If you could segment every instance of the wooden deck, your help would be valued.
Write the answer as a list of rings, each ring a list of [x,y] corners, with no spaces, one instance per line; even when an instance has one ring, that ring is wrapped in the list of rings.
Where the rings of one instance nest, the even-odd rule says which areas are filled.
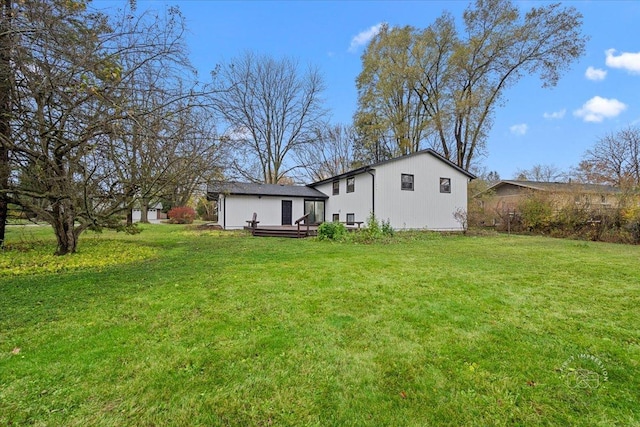
[[[318,225],[310,225],[307,233],[307,225],[300,225],[300,229],[295,225],[287,225],[285,226],[258,226],[254,228],[247,226],[244,227],[245,230],[251,231],[253,236],[260,237],[278,237],[301,238],[317,236]],[[346,226],[347,231],[356,231],[361,228],[360,224],[354,223]]]
[[[258,226],[254,228],[249,227],[245,227],[246,230],[250,230],[253,236],[262,237],[278,237],[299,238],[303,238],[317,235],[318,225],[310,225],[308,231],[306,225],[301,225],[298,232],[298,226],[292,225],[290,226]]]

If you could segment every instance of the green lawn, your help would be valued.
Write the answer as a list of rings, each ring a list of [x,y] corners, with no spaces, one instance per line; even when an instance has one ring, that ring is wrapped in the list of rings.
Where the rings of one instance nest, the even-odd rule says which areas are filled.
[[[401,235],[391,243],[370,245],[251,237],[240,233],[200,232],[182,226],[156,225],[133,237],[109,232],[83,236],[77,255],[60,259],[50,256],[56,248],[49,228],[9,226],[9,250],[0,253],[0,425],[133,426],[295,425],[339,426],[640,425],[640,247],[517,236],[443,236],[431,233]]]

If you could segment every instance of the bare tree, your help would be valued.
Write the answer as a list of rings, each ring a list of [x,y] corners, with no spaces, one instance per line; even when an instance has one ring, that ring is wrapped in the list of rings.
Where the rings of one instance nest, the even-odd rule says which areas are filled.
[[[575,173],[581,181],[605,184],[629,188],[640,188],[640,128],[636,126],[630,126],[619,131],[605,135],[597,141],[592,149],[587,150]]]
[[[11,83],[12,79],[11,66],[12,34],[11,22],[12,16],[12,0],[3,0],[0,6],[0,248],[4,247],[5,234],[8,212],[8,194],[10,170],[9,157],[9,142],[11,139],[11,116],[12,112],[11,95],[13,89]]]
[[[293,155],[306,148],[313,141],[315,129],[319,127],[325,114],[321,104],[321,96],[324,86],[319,71],[310,68],[306,73],[301,73],[296,62],[291,59],[277,59],[248,52],[242,56],[221,67],[214,72],[215,88],[220,92],[215,101],[216,108],[227,124],[226,137],[233,145],[236,157],[233,166],[245,179],[268,183],[277,183],[290,173],[301,166],[293,162]]]
[[[515,172],[516,179],[521,180],[526,180],[544,182],[562,182],[567,180],[567,174],[555,165],[549,164],[537,164],[528,169],[520,169]]]
[[[175,106],[192,95],[191,91],[182,92],[162,79],[146,80],[149,86],[135,86],[130,83],[147,70],[169,70],[178,74],[189,70],[182,44],[183,20],[177,9],[170,9],[165,16],[124,11],[118,20],[96,11],[88,10],[85,1],[33,1],[17,1],[11,18],[15,33],[11,65],[12,95],[11,138],[8,143],[14,175],[7,192],[10,199],[52,225],[58,241],[56,254],[75,253],[79,236],[85,229],[119,225],[115,215],[129,209],[141,186],[136,180],[141,174],[120,175],[125,165],[135,167],[126,154],[136,151],[138,157],[151,155],[151,149],[143,144],[134,147],[133,140],[168,140],[168,130],[163,121],[180,109]],[[160,162],[151,163],[153,167],[168,168]],[[140,99],[152,101],[143,104]]]
[[[304,166],[307,177],[313,181],[317,181],[346,172],[353,168],[354,156],[355,131],[352,126],[337,124],[316,129],[314,139],[305,150],[299,153],[298,163]]]
[[[114,94],[118,106],[125,112],[113,124],[102,154],[114,166],[111,187],[120,187],[127,196],[127,220],[131,223],[131,207],[135,204],[141,208],[141,222],[147,222],[148,208],[169,194],[173,196],[179,188],[183,199],[189,200],[195,182],[217,166],[212,163],[203,162],[203,157],[209,160],[218,152],[219,140],[215,138],[215,126],[212,120],[213,110],[208,111],[210,102],[206,90],[197,84],[195,70],[190,66],[182,39],[184,25],[182,17],[177,9],[170,7],[167,16],[160,16],[153,11],[134,16],[125,12],[118,15],[118,27],[123,35],[115,41],[119,52],[119,62],[127,72],[122,77]],[[164,50],[158,51],[158,46],[162,46]]]

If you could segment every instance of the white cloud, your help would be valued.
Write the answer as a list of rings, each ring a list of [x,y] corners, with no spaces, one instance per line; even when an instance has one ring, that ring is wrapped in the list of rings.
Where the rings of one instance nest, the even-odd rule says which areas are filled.
[[[607,99],[599,96],[595,96],[589,100],[579,109],[574,111],[574,115],[581,118],[586,122],[601,122],[606,118],[612,118],[623,112],[627,107],[627,105],[615,99]]]
[[[616,49],[610,49],[605,51],[606,57],[606,65],[612,68],[618,68],[626,70],[631,73],[636,74],[640,74],[640,52],[634,53],[627,52],[623,52],[616,56]]]
[[[543,113],[543,117],[546,119],[563,119],[566,113],[566,109],[563,109],[555,112],[547,113],[548,112]]]
[[[607,74],[607,70],[598,69],[591,66],[589,66],[586,71],[585,73],[585,77],[590,80],[595,81],[599,81],[604,80]]]
[[[511,133],[515,135],[521,136],[526,134],[528,129],[528,125],[526,124],[517,124],[510,127],[510,129]]]
[[[362,31],[352,38],[348,51],[352,53],[356,52],[359,47],[365,45],[379,33],[385,23],[379,23],[366,30]]]
[[[234,127],[236,128],[231,128],[226,131],[225,134],[226,137],[233,141],[250,140],[252,139],[252,133],[248,128],[244,127]]]

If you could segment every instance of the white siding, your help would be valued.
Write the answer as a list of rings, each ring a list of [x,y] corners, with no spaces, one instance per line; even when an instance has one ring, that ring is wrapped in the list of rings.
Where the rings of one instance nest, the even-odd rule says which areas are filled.
[[[332,181],[314,187],[329,196],[326,205],[326,219],[331,220],[333,214],[339,213],[341,221],[346,221],[346,213],[355,213],[355,221],[365,221],[374,209],[377,220],[390,222],[394,229],[460,230],[461,226],[452,215],[458,209],[467,209],[467,192],[468,176],[446,163],[426,152],[391,161],[374,166],[371,172],[364,172],[355,176],[355,193],[346,193],[346,177],[341,178],[339,195],[332,195]],[[401,190],[401,174],[409,174],[414,176],[414,191]],[[451,182],[451,193],[440,193],[440,178],[449,178]],[[375,176],[375,194],[372,195],[373,185],[372,172]]]
[[[354,176],[355,180],[354,192],[347,194],[347,178],[343,177],[340,181],[340,189],[338,195],[333,195],[332,181],[314,187],[330,197],[325,204],[325,216],[327,221],[331,221],[333,214],[339,214],[339,220],[345,223],[348,213],[353,213],[355,217],[354,221],[366,221],[372,210],[372,176],[367,173],[362,173]]]
[[[467,206],[467,191],[468,177],[464,174],[438,159],[427,153],[423,153],[383,164],[376,167],[376,217],[380,220],[389,220],[394,229],[460,230],[461,226],[452,216],[458,208],[466,210]],[[414,191],[401,190],[401,174],[410,174],[414,176]],[[440,178],[451,178],[451,193],[440,193]]]
[[[220,195],[218,204],[219,210],[218,224],[222,226],[226,229],[241,229],[247,225],[246,221],[251,220],[254,212],[257,213],[257,219],[259,222],[259,226],[282,225],[282,200],[292,200],[292,224],[296,220],[304,215],[304,198],[296,197],[286,197],[243,195]]]

